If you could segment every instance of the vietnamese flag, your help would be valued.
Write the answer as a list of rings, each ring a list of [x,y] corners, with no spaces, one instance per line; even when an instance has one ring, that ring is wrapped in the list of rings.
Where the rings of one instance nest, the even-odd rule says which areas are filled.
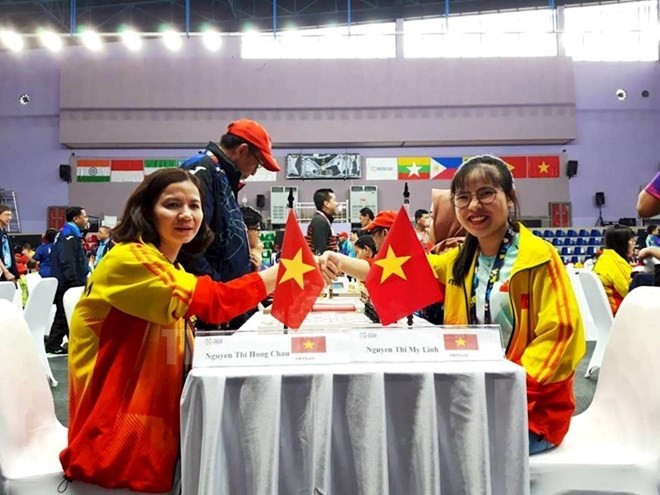
[[[365,280],[365,284],[375,309],[383,325],[388,325],[404,317],[441,299],[440,287],[404,208],[402,206],[381,248],[376,256]]]
[[[528,178],[555,178],[559,177],[559,156],[527,156],[528,168]]]
[[[505,162],[513,177],[514,178],[527,178],[527,156],[503,156],[499,158]]]
[[[398,180],[425,180],[430,178],[430,157],[400,157],[397,162],[398,166]]]
[[[308,337],[291,337],[291,353],[326,353],[326,336],[310,336]]]
[[[291,329],[298,329],[307,315],[311,310],[325,284],[319,269],[303,235],[293,210],[291,210],[287,220],[275,290],[273,296],[271,315]]]
[[[478,342],[477,335],[473,334],[443,334],[444,340],[444,344],[445,350],[478,350]]]

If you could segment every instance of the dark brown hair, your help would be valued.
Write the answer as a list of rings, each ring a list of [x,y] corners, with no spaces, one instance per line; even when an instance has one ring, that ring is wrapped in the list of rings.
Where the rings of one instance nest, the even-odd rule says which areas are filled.
[[[169,185],[182,182],[189,181],[193,183],[202,195],[199,181],[195,176],[184,170],[176,168],[169,168],[154,172],[145,178],[127,200],[123,216],[117,228],[113,230],[113,240],[117,242],[137,242],[141,241],[153,244],[157,247],[160,243],[160,237],[154,225],[153,218],[153,210],[160,195]],[[202,254],[213,239],[213,234],[204,220],[197,234],[190,242],[185,245],[186,252],[192,254]]]
[[[613,250],[626,261],[630,260],[628,253],[628,241],[635,236],[634,231],[626,226],[617,224],[610,227],[605,231],[604,236],[605,248]]]
[[[518,229],[514,222],[518,215],[519,205],[514,186],[513,178],[505,162],[499,158],[492,155],[479,155],[469,159],[462,164],[453,179],[450,187],[452,202],[457,191],[463,190],[467,182],[476,175],[480,176],[486,183],[490,183],[493,187],[500,188],[505,194],[506,198],[514,203],[514,210],[513,215],[508,221],[513,224],[514,230]],[[464,244],[460,247],[459,254],[453,267],[452,275],[455,284],[462,287],[465,277],[468,273],[479,245],[478,239],[470,233],[466,233]]]

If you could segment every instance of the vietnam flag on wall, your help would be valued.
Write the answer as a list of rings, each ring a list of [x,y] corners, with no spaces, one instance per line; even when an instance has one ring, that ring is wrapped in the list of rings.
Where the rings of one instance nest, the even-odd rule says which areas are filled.
[[[454,176],[463,161],[461,157],[431,157],[430,176],[431,179],[444,179],[451,180]]]
[[[430,157],[400,157],[398,160],[398,180],[425,180],[430,178]]]
[[[512,174],[513,178],[527,178],[527,156],[502,156],[501,158],[506,164]]]
[[[388,325],[404,317],[441,299],[440,287],[404,208],[402,206],[381,248],[376,256],[365,281],[371,300],[383,325]]]
[[[298,329],[307,315],[311,310],[316,300],[323,289],[325,284],[320,271],[308,246],[303,235],[293,210],[291,210],[287,220],[275,290],[273,296],[271,315],[291,329]]]
[[[528,178],[555,178],[559,177],[559,156],[527,156],[528,170]]]

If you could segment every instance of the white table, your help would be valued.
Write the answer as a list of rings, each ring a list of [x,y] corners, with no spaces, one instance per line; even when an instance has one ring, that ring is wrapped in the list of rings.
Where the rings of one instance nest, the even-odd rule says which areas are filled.
[[[389,363],[193,369],[187,378],[182,398],[182,473],[184,495],[230,494],[241,495],[293,494],[379,495],[490,494],[513,495],[529,493],[527,413],[524,369],[510,362],[502,361],[393,364]]]

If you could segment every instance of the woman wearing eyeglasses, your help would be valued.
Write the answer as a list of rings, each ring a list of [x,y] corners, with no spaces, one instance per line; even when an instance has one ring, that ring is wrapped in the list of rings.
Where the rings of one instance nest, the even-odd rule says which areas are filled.
[[[494,156],[486,155],[475,157],[463,163],[452,181],[451,196],[457,219],[467,233],[464,244],[439,255],[429,255],[428,259],[437,274],[444,293],[444,325],[500,324],[508,359],[523,366],[527,373],[527,384],[530,454],[541,452],[559,444],[567,432],[575,406],[573,391],[574,372],[585,351],[584,331],[575,297],[565,269],[555,248],[529,231],[514,220],[518,210],[518,201],[511,174],[505,163]],[[347,260],[328,253],[322,258],[321,268],[328,277],[338,269],[364,280],[368,272],[368,263],[358,260]]]

